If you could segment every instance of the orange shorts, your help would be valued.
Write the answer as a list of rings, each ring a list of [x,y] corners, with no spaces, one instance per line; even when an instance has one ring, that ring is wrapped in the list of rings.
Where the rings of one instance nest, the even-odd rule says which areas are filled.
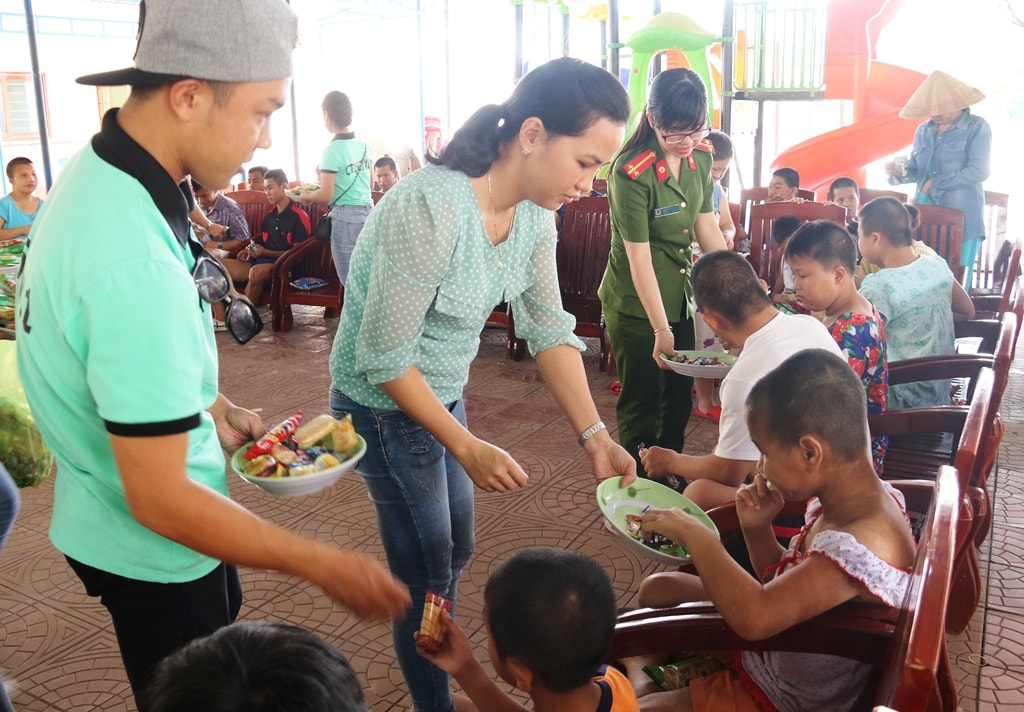
[[[691,680],[689,687],[693,710],[697,712],[761,712],[761,708],[745,687],[736,671],[730,668],[712,674],[706,677]]]

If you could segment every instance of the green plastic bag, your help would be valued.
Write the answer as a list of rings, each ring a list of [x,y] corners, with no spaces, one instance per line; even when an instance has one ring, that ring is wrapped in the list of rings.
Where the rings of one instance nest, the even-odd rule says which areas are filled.
[[[18,376],[15,358],[15,341],[0,341],[0,458],[18,487],[36,486],[48,476],[54,464],[54,456],[46,446],[33,418]]]

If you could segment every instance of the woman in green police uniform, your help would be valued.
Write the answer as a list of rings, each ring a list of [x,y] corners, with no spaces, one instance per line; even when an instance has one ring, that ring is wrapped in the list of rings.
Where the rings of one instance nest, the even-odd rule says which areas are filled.
[[[708,106],[706,89],[700,77],[690,69],[675,69],[660,73],[652,83],[647,107],[636,130],[614,160],[608,183],[613,240],[608,265],[599,289],[604,315],[622,386],[617,405],[619,441],[639,461],[638,450],[644,443],[681,451],[692,404],[692,379],[671,372],[661,363],[660,354],[673,355],[676,349],[692,349],[695,341],[690,273],[694,239],[704,253],[727,248],[713,211],[710,169],[713,156],[708,135]],[[685,483],[668,483],[681,488]]]

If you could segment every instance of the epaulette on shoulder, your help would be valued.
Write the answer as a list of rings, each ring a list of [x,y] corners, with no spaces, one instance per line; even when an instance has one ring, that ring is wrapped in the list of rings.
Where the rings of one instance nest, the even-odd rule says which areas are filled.
[[[637,180],[642,173],[653,165],[657,156],[656,152],[652,148],[631,159],[623,165],[623,169],[630,179]]]
[[[714,148],[712,143],[709,138],[705,138],[700,141],[695,148],[695,150],[700,150],[709,153],[713,158],[714,154]]]

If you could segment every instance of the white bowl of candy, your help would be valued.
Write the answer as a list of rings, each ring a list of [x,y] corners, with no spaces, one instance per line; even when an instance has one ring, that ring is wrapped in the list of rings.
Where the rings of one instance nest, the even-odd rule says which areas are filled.
[[[314,493],[332,485],[346,472],[353,469],[366,451],[366,441],[354,431],[350,417],[337,420],[328,415],[320,415],[302,426],[300,412],[274,428],[258,441],[248,443],[233,454],[231,461],[232,468],[240,477],[270,494],[278,496],[296,496]]]
[[[734,364],[737,357],[720,352],[708,351],[682,351],[677,351],[675,358],[669,358],[662,354],[661,359],[675,372],[687,376],[712,379],[725,377]]]

